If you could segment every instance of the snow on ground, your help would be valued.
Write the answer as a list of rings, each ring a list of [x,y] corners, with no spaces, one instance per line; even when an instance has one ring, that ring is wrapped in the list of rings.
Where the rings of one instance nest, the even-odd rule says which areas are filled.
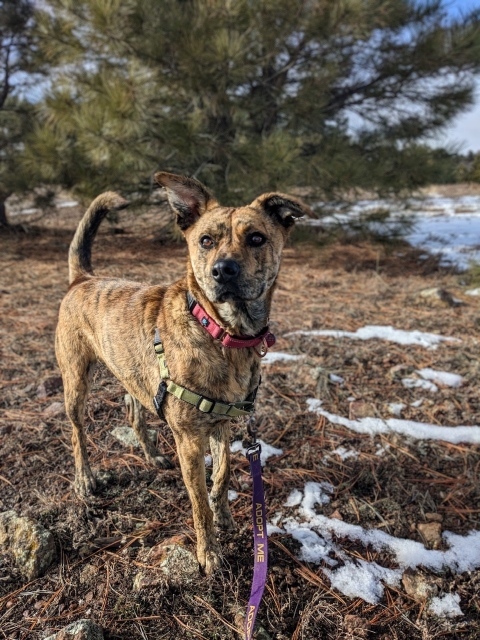
[[[368,529],[317,513],[318,507],[329,503],[334,488],[326,483],[307,482],[302,490],[294,487],[283,506],[283,510],[276,513],[268,527],[269,535],[276,532],[290,535],[300,543],[300,560],[320,564],[332,587],[351,598],[359,597],[372,604],[379,602],[384,592],[384,585],[398,586],[405,570],[421,566],[437,573],[448,569],[455,574],[480,568],[480,531],[470,531],[465,537],[448,531],[443,532],[444,551],[426,549],[422,543],[412,540],[397,538],[379,529]],[[443,264],[466,269],[472,260],[480,261],[480,196],[457,198],[443,198],[435,197],[409,201],[410,211],[414,216],[414,227],[407,237],[411,244],[440,255]],[[309,410],[355,432],[373,435],[392,432],[419,439],[480,444],[480,426],[442,426],[399,419],[406,404],[390,403],[387,408],[396,417],[388,419],[369,417],[353,420],[325,411],[319,399],[309,398],[307,404]],[[330,330],[296,331],[285,335],[327,336],[364,340],[377,339],[432,349],[444,342],[462,342],[456,338],[417,331],[402,331],[389,326],[364,326],[355,331]],[[418,387],[435,393],[439,386],[457,388],[465,382],[461,375],[424,368],[416,370],[416,378],[404,378],[401,383],[406,387]],[[348,212],[306,223],[322,225],[347,222],[379,207],[396,207],[380,200],[355,203]],[[446,617],[462,616],[459,593],[448,593],[430,599],[429,614]],[[389,566],[352,557],[343,547],[341,540],[346,539],[379,552],[389,552]],[[338,455],[343,459],[359,454],[355,451],[339,447],[323,458],[327,465],[329,456]],[[377,445],[376,456],[384,455],[388,448]],[[467,291],[468,295],[480,295],[480,289]],[[421,399],[411,404],[419,407]]]
[[[398,402],[396,403],[388,403],[387,407],[392,415],[398,417],[400,416],[402,411],[406,406],[404,403]]]
[[[285,337],[297,335],[310,336],[331,336],[337,338],[346,338],[364,340],[379,339],[397,343],[403,345],[416,345],[428,348],[435,348],[442,342],[459,342],[459,339],[451,337],[446,337],[436,334],[423,332],[418,330],[410,331],[406,331],[387,326],[368,325],[358,329],[356,332],[352,332],[339,330],[309,330],[311,331],[299,330],[285,334]]]
[[[384,233],[389,230],[400,229],[400,219],[406,215],[413,220],[413,228],[406,234],[406,240],[412,245],[439,255],[444,266],[455,266],[461,270],[467,269],[472,261],[480,262],[480,196],[443,197],[432,196],[425,198],[412,198],[403,204],[395,201],[382,199],[359,201],[347,207],[331,207],[331,214],[318,220],[313,219],[305,220],[301,224],[313,226],[330,226],[351,224],[379,210],[389,210],[392,216],[384,222],[373,221],[368,224],[373,231]]]
[[[430,392],[434,393],[438,392],[438,387],[432,382],[428,380],[411,378],[405,378],[401,380],[403,387],[410,388],[420,388],[426,391],[430,391]]]
[[[432,598],[429,608],[429,612],[438,616],[453,617],[462,616],[464,615],[459,605],[460,603],[460,595],[448,593],[440,597],[436,597]]]
[[[301,359],[305,356],[301,355],[296,355],[290,354],[283,352],[278,351],[274,352],[269,351],[262,359],[262,363],[266,364],[270,364],[278,362],[287,361],[296,361]]]
[[[464,381],[463,377],[457,374],[441,371],[436,370],[429,368],[424,368],[416,371],[424,380],[432,381],[442,386],[457,388],[461,386]]]
[[[322,402],[314,398],[309,398],[306,403],[310,411],[326,418],[333,424],[338,424],[358,433],[373,435],[383,433],[394,432],[417,439],[440,440],[456,444],[465,443],[480,444],[480,426],[460,426],[454,427],[429,424],[395,418],[385,419],[370,417],[353,420],[331,413],[322,409]]]
[[[462,573],[480,567],[480,531],[472,531],[463,537],[448,531],[442,533],[447,551],[429,550],[420,542],[395,537],[377,529],[366,530],[360,526],[318,514],[315,506],[327,504],[334,489],[329,483],[306,482],[303,490],[293,489],[284,506],[288,509],[297,509],[292,516],[280,512],[275,515],[268,527],[268,534],[279,533],[288,533],[301,544],[300,559],[309,562],[328,565],[321,569],[329,579],[332,586],[348,597],[359,597],[372,604],[379,602],[384,592],[384,584],[398,586],[405,569],[421,566],[437,572],[448,569],[454,573]],[[396,568],[385,567],[374,561],[369,562],[362,559],[354,559],[344,551],[340,541],[343,537],[376,551],[389,553]],[[432,599],[431,612],[437,615],[463,615],[458,605],[460,596],[448,593],[445,597]]]
[[[261,453],[260,455],[261,465],[264,466],[266,462],[270,457],[282,455],[284,450],[272,446],[257,438],[257,440],[261,447]],[[245,456],[247,449],[243,447],[241,440],[236,440],[230,444],[230,449],[231,453],[235,453],[240,452]]]

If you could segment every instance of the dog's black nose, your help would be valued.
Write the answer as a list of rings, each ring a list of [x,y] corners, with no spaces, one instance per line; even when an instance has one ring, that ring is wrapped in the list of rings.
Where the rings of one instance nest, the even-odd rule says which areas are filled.
[[[240,265],[236,261],[229,259],[224,260],[218,260],[213,266],[212,271],[212,275],[215,280],[220,283],[224,283],[228,281],[232,280],[237,277],[240,271]]]

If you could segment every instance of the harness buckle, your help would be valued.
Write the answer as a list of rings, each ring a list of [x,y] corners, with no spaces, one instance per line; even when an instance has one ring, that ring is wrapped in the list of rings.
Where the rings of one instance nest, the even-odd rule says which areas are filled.
[[[211,399],[204,396],[200,396],[199,399],[194,407],[203,413],[210,414],[213,410],[216,403],[215,401]],[[200,405],[201,405],[203,401],[209,402],[210,404],[210,408],[206,410],[202,409]]]

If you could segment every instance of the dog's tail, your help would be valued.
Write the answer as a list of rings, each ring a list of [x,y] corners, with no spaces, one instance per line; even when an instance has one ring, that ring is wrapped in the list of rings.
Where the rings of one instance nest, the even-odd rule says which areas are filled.
[[[118,211],[128,206],[128,202],[114,192],[106,192],[97,197],[91,204],[84,215],[79,224],[69,249],[68,263],[69,267],[69,283],[71,284],[80,277],[89,274],[93,274],[93,269],[91,263],[91,250],[94,239],[100,224],[110,211]]]

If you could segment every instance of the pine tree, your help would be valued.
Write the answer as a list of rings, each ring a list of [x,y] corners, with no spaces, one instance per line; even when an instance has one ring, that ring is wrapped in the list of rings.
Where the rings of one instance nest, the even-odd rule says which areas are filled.
[[[425,178],[417,143],[448,124],[453,117],[472,104],[475,75],[480,71],[480,11],[473,11],[456,20],[449,18],[441,0],[330,0],[141,0],[45,0],[37,15],[45,59],[56,70],[41,109],[42,123],[28,141],[27,167],[41,167],[43,180],[60,182],[90,196],[108,187],[149,191],[149,176],[159,167],[192,174],[209,184],[227,202],[252,196],[262,190],[314,185],[328,195],[353,186],[395,191],[418,186]]]
[[[24,146],[24,140],[31,125],[33,116],[33,110],[29,102],[24,96],[35,68],[40,72],[40,67],[34,62],[35,52],[35,43],[32,31],[33,23],[33,3],[29,0],[2,0],[0,7],[0,206],[0,228],[8,225],[5,202],[9,195],[16,191],[27,187],[28,178],[21,170],[21,156]]]

